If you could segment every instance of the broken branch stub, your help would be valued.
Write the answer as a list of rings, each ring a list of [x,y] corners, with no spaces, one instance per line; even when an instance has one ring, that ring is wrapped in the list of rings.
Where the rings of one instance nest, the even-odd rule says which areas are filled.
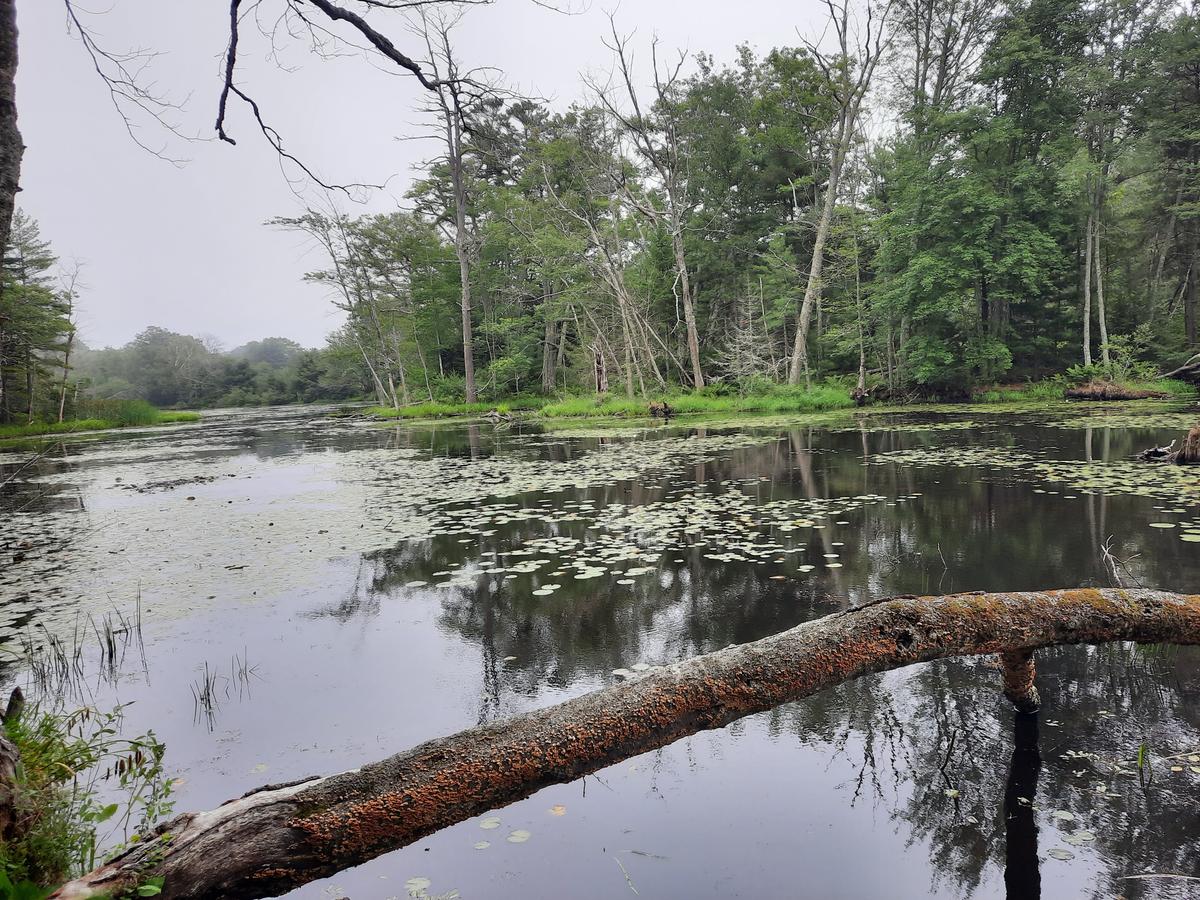
[[[463,820],[523,798],[548,785],[571,781],[617,762],[865,675],[952,656],[1000,654],[1006,693],[1018,706],[1036,704],[1031,653],[1045,646],[1122,642],[1200,644],[1200,597],[1148,590],[1083,589],[1042,592],[982,593],[878,601],[803,624],[780,634],[676,663],[552,707],[429,742],[360,769],[289,785],[260,789],[209,812],[180,815],[156,834],[98,869],[58,889],[54,898],[94,897],[131,888],[151,876],[163,877],[163,898],[256,898],[276,895],[366,861]]]

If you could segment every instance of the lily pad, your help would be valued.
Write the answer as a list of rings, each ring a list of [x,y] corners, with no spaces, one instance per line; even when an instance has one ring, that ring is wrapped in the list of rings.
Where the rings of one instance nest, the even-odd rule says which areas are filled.
[[[432,883],[431,880],[425,877],[413,877],[406,880],[405,885],[406,890],[409,895],[415,897],[428,890]]]

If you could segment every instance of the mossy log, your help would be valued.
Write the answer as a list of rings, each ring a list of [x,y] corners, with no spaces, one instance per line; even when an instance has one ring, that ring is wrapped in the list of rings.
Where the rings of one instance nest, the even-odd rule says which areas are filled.
[[[55,898],[80,898],[119,893],[150,876],[164,877],[163,898],[253,898],[274,896],[409,844],[437,830],[526,797],[548,785],[570,781],[620,761],[862,676],[949,656],[998,654],[1005,692],[1021,710],[1037,708],[1032,652],[1045,646],[1122,642],[1200,644],[1200,598],[1151,590],[1083,589],[1022,593],[970,593],[936,597],[899,597],[829,615],[770,637],[651,670],[629,680],[546,709],[438,739],[354,771],[256,790],[211,811],[178,816],[149,839],[93,872],[58,889]]]

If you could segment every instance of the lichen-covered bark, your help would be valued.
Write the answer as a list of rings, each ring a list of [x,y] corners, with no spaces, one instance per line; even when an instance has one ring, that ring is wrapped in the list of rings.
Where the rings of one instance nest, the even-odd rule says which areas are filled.
[[[92,897],[128,886],[147,873],[164,876],[164,898],[255,898],[275,895],[365,861],[482,812],[517,801],[548,785],[570,781],[616,762],[863,675],[951,656],[1005,653],[1014,663],[1016,693],[1027,700],[1032,684],[1031,651],[1045,646],[1119,641],[1200,644],[1200,597],[1145,590],[1087,590],[977,594],[885,600],[816,620],[771,637],[652,670],[632,680],[542,710],[433,741],[357,770],[291,785],[266,787],[209,812],[184,815],[169,823],[159,836],[56,892],[58,898]]]
[[[1032,651],[1027,650],[1003,651],[1000,658],[1004,694],[1018,711],[1024,713],[1034,713],[1040,708],[1040,697],[1035,684],[1036,671]]]
[[[16,90],[16,78],[18,62],[18,39],[16,15],[16,0],[0,0],[0,252],[7,248],[19,184],[24,147],[17,121]]]

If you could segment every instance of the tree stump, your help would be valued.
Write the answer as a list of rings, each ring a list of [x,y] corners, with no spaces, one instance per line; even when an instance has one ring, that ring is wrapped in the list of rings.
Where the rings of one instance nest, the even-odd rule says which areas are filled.
[[[1200,464],[1200,425],[1191,428],[1178,451],[1174,455],[1173,461],[1178,464]]]

